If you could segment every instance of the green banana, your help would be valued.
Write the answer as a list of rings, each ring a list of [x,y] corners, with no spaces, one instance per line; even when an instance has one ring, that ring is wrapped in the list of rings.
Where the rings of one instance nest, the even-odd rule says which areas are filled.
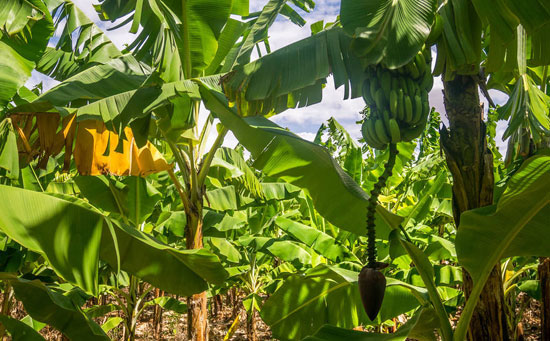
[[[415,82],[410,78],[406,78],[407,90],[408,90],[407,92],[409,96],[414,96],[416,92],[417,86]]]
[[[408,86],[405,78],[401,77],[399,79],[399,83],[400,87],[404,92],[404,94],[408,94]]]
[[[374,101],[376,98],[376,91],[379,87],[378,83],[375,77],[372,77],[370,80],[370,85],[369,89],[370,91],[371,97]]]
[[[401,138],[400,133],[400,129],[398,125],[396,120],[392,118],[389,122],[390,129],[389,129],[391,137],[391,141],[392,143],[396,143],[400,142]]]
[[[376,91],[376,93],[375,97],[374,97],[377,109],[381,111],[382,110],[384,110],[386,101],[384,95],[383,89],[382,88],[378,88]]]
[[[362,134],[363,137],[369,146],[376,149],[385,149],[385,146],[377,140],[376,139],[374,134],[370,127],[372,122],[372,119],[365,119],[363,122],[361,130]]]
[[[425,129],[427,124],[429,112],[429,110],[423,112],[422,116],[419,123],[416,125],[410,128],[404,129],[401,130],[401,137],[402,141],[406,141],[407,142],[411,141],[421,135],[422,133]]]
[[[417,125],[410,128],[405,129],[401,131],[401,137],[402,141],[409,142],[413,140],[419,136],[424,130],[426,126],[426,120]]]
[[[363,83],[362,94],[363,99],[365,103],[369,106],[373,106],[375,103],[374,99],[371,97],[370,88],[370,82],[367,78]]]
[[[373,139],[374,144],[380,147],[380,146],[382,147],[378,149],[386,149],[386,144],[381,141],[376,132],[376,127],[375,129],[376,121],[378,121],[379,120],[375,117],[371,117],[369,121],[369,125],[367,126],[367,130],[370,134],[372,141]]]
[[[413,60],[406,65],[407,70],[411,78],[417,79],[420,75],[420,73],[413,59]]]
[[[388,110],[384,110],[382,114],[382,120],[385,128],[389,136],[390,126],[390,114]]]
[[[414,115],[411,124],[415,125],[419,123],[422,116],[423,111],[421,110],[423,109],[422,100],[420,96],[418,94],[414,96]]]
[[[422,53],[425,59],[427,65],[430,65],[432,60],[431,49],[432,48],[424,48],[422,51]]]
[[[382,77],[380,81],[381,85],[381,87],[386,95],[388,97],[391,89],[392,78],[390,73],[388,70],[384,70],[382,73]]]
[[[426,62],[422,53],[420,51],[415,57],[415,63],[420,75],[424,75],[425,71],[426,73],[427,66]]]
[[[425,42],[426,46],[430,46],[434,44],[439,38],[440,37],[443,30],[443,22],[441,16],[437,13],[434,18],[434,22],[432,24],[431,30]]]
[[[399,89],[398,92],[398,100],[397,117],[399,121],[403,121],[405,118],[405,114],[404,97],[404,93],[403,89]]]
[[[413,110],[411,98],[410,96],[404,96],[405,117],[404,121],[407,123],[411,123],[413,118]]]
[[[389,99],[390,105],[390,111],[392,115],[392,117],[397,117],[398,111],[397,113],[398,101],[398,96],[396,90],[397,89],[392,89],[390,93]]]
[[[390,142],[390,139],[387,134],[385,130],[383,121],[379,119],[378,118],[375,122],[375,129],[376,135],[380,141],[384,144],[386,144]]]
[[[429,91],[432,89],[433,85],[433,77],[430,70],[427,71],[429,72],[425,72],[421,83],[420,86],[420,88]]]
[[[392,87],[391,85],[392,90],[398,91],[397,90],[399,89],[399,85],[398,78],[396,77],[392,77]]]

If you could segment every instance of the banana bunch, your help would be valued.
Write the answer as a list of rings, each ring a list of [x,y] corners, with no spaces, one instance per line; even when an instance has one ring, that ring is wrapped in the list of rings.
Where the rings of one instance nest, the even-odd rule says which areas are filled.
[[[366,142],[372,147],[378,149],[385,149],[388,143],[397,143],[403,141],[410,141],[419,136],[425,128],[430,109],[428,94],[433,85],[433,77],[431,71],[431,50],[427,48],[419,52],[412,61],[399,69],[391,70],[379,64],[371,66],[367,69],[368,76],[364,82],[362,90],[362,97],[370,109],[370,113],[365,119],[362,126],[362,134]]]

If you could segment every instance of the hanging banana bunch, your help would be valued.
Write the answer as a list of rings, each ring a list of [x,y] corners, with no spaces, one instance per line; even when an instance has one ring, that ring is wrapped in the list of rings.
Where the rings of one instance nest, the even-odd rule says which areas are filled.
[[[428,94],[433,85],[433,77],[431,71],[431,53],[429,48],[425,48],[417,54],[413,60],[401,68],[393,70],[387,69],[381,63],[367,68],[368,76],[363,85],[362,94],[365,103],[369,106],[370,110],[362,125],[362,134],[368,145],[376,149],[386,149],[389,143],[394,144],[403,141],[411,141],[420,135],[425,128],[430,109]]]
[[[391,70],[380,64],[367,67],[367,77],[363,84],[362,93],[365,102],[369,108],[362,125],[362,134],[366,142],[373,148],[381,150],[385,149],[389,146],[389,157],[382,173],[370,194],[370,198],[367,207],[367,263],[361,270],[358,280],[359,289],[364,309],[371,320],[375,319],[381,307],[385,291],[386,283],[385,277],[381,271],[387,264],[377,262],[375,226],[375,212],[378,198],[392,172],[398,152],[397,143],[403,141],[411,141],[420,135],[425,129],[430,109],[428,94],[433,85],[433,78],[431,70],[431,52],[429,47],[419,52],[409,63],[399,69]]]

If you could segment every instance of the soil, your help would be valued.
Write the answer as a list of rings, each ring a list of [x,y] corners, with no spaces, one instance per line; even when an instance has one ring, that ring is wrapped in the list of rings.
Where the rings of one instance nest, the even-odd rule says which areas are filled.
[[[209,337],[211,341],[223,341],[238,315],[239,319],[238,326],[231,337],[226,340],[236,341],[247,340],[247,332],[246,313],[242,304],[242,296],[235,299],[236,305],[232,304],[230,299],[222,299],[222,308],[216,313],[212,309],[209,313]],[[529,298],[523,293],[516,298],[516,313],[520,313],[521,302],[527,302],[527,307],[523,313],[521,321],[516,328],[522,331],[517,333],[514,339],[529,341],[541,340],[540,325],[541,321],[540,310],[540,302]],[[162,332],[160,340],[187,340],[187,315],[165,310],[162,315]],[[136,330],[136,340],[157,340],[154,334],[154,306],[145,308],[139,320]],[[257,341],[273,340],[269,327],[257,316],[256,321]],[[39,333],[47,340],[67,340],[56,330],[46,325]],[[26,314],[21,303],[17,302],[11,309],[11,316],[18,319],[23,318]],[[113,340],[122,340],[123,330],[122,324],[109,332],[109,337]],[[456,314],[452,317],[451,322],[454,328],[460,316],[461,308],[459,307]],[[95,321],[101,324],[108,318],[112,316],[120,316],[118,312],[114,312]],[[406,322],[401,315],[398,320],[399,324]],[[179,298],[180,301],[185,302],[185,298]],[[102,303],[112,303],[108,301]]]

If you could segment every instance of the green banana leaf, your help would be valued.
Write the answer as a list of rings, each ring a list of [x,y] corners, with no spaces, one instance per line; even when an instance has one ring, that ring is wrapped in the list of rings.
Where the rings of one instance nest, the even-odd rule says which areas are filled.
[[[104,64],[113,59],[121,57],[122,53],[118,49],[93,21],[88,18],[71,0],[48,0],[46,2],[56,21],[57,32],[60,32],[55,47],[48,47],[38,62],[36,68],[40,72],[60,81],[66,79],[87,68],[96,64]],[[73,48],[74,45],[79,48]]]
[[[9,333],[12,337],[12,341],[41,341],[45,340],[39,333],[25,323],[18,320],[5,315],[0,315],[0,322]]]
[[[75,178],[75,182],[83,195],[92,205],[103,209],[110,212],[116,212],[126,217],[137,226],[143,222],[150,215],[161,198],[160,192],[151,185],[145,178],[132,176],[124,177],[121,182],[115,181],[104,176],[80,176]]]
[[[461,220],[456,239],[456,249],[459,262],[471,275],[474,283],[474,287],[456,329],[455,334],[458,339],[465,337],[467,328],[482,289],[493,267],[504,257],[517,256],[550,256],[550,249],[546,241],[550,240],[550,230],[547,225],[550,220],[550,155],[538,155],[526,160],[520,170],[510,179],[506,189],[497,204],[465,212],[461,216]]]
[[[276,201],[292,199],[298,197],[301,193],[301,189],[298,187],[288,183],[276,183],[262,182],[261,185],[263,194],[267,200],[276,200]]]
[[[2,7],[0,11],[0,26],[3,30],[0,34],[0,108],[4,107],[24,84],[31,75],[36,63],[43,53],[54,30],[53,20],[45,4],[40,0],[21,1],[17,0],[7,0],[2,2]]]
[[[279,113],[289,108],[302,107],[319,103],[322,99],[322,90],[328,76],[333,75],[336,89],[344,84],[345,90],[344,99],[360,97],[364,75],[363,68],[360,61],[349,49],[351,38],[340,27],[334,27],[279,49],[235,70],[223,79],[224,88],[230,99],[234,102],[238,97],[239,111],[243,116],[262,114],[266,115],[273,112]]]
[[[59,292],[51,290],[39,281],[35,280],[31,281],[19,278],[14,275],[4,273],[0,273],[0,279],[11,283],[16,298],[23,303],[25,309],[33,319],[50,325],[58,330],[71,339],[76,340],[109,340],[108,336],[104,333],[98,325],[92,320],[68,297]]]
[[[387,286],[382,306],[379,314],[375,321],[370,321],[365,312],[361,302],[357,282],[358,273],[340,268],[324,265],[320,265],[303,274],[293,275],[286,279],[281,287],[264,303],[261,313],[262,319],[270,326],[274,337],[283,340],[299,340],[313,334],[326,323],[337,327],[350,329],[359,325],[366,325],[379,324],[384,321],[417,308],[420,304],[419,299],[423,302],[427,301],[426,290],[403,283],[387,277]]]
[[[276,225],[292,237],[304,243],[320,254],[329,259],[336,262],[342,261],[348,257],[355,261],[359,262],[356,256],[345,247],[340,244],[333,238],[325,233],[314,228],[283,217],[277,217],[275,220]]]
[[[302,245],[293,241],[276,238],[266,237],[259,237],[251,236],[249,237],[241,237],[238,242],[242,245],[251,247],[257,251],[265,253],[290,263],[297,268],[311,267],[314,258],[319,258],[316,254]]]
[[[550,240],[550,230],[547,225],[550,218],[550,155],[540,155],[533,157],[526,161],[520,170],[512,176],[505,191],[497,204],[463,213],[456,239],[456,249],[459,263],[467,269],[475,282],[480,280],[490,272],[492,268],[501,258],[513,256],[550,256],[550,249],[547,244],[541,241]]]
[[[421,341],[432,340],[436,340],[433,330],[437,327],[437,320],[432,308],[424,308],[419,311],[394,333],[381,334],[379,333],[369,333],[347,329],[339,328],[334,326],[328,325],[323,326],[313,335],[304,339],[308,341],[338,341],[342,340],[353,341],[403,341],[408,339],[412,339]]]
[[[255,160],[252,166],[261,170],[268,176],[279,178],[306,190],[312,198],[315,207],[318,212],[335,226],[355,233],[360,235],[365,233],[365,221],[368,196],[354,180],[346,173],[340,167],[325,148],[300,138],[263,117],[251,117],[246,120],[238,116],[234,108],[230,108],[224,95],[201,84],[200,91],[206,107],[214,113],[226,127],[232,131],[243,146],[248,149]],[[387,238],[391,228],[397,226],[401,219],[378,205],[376,211],[376,227],[379,238]]]
[[[342,0],[340,12],[341,23],[345,31],[356,38],[352,44],[352,50],[362,57],[366,57],[370,63],[375,64],[383,60],[390,69],[402,66],[410,61],[421,48],[429,34],[438,1],[434,0],[374,0],[366,1]]]
[[[209,173],[210,176],[214,176],[217,170],[223,169],[227,170],[227,174],[223,173],[222,180],[231,180],[242,186],[244,188],[254,196],[262,199],[263,195],[262,188],[259,180],[254,172],[246,162],[242,155],[233,149],[225,147],[222,147],[217,150],[213,159]]]
[[[19,178],[19,156],[17,146],[17,138],[10,119],[6,118],[0,122],[0,168],[6,170],[8,177],[15,180]]]
[[[0,216],[0,227],[8,236],[27,248],[43,254],[52,266],[63,278],[78,285],[87,292],[98,293],[98,264],[100,258],[105,261],[114,269],[121,269],[137,276],[161,289],[171,293],[187,296],[207,289],[207,282],[221,283],[228,275],[216,256],[205,250],[178,250],[162,244],[145,233],[110,220],[78,199],[52,197],[46,194],[0,185],[0,195],[11,199],[0,202],[0,211],[6,212]]]

